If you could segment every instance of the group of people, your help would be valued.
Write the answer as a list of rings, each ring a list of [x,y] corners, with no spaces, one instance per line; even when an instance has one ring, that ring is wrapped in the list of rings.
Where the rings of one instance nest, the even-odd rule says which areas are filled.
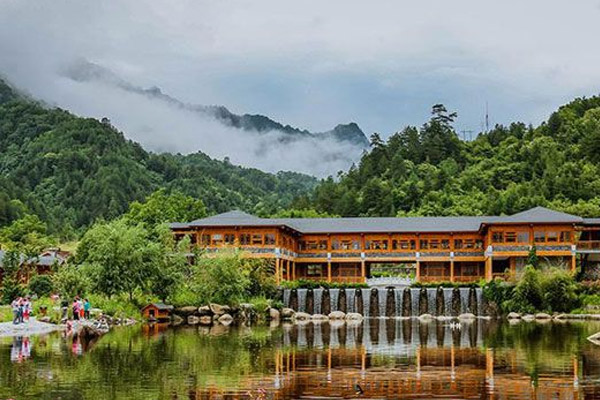
[[[88,299],[81,299],[78,295],[72,304],[73,316],[74,320],[89,319],[90,315],[90,303]]]
[[[13,324],[18,324],[28,322],[32,311],[32,303],[30,297],[19,297],[14,299],[11,305],[13,313]]]

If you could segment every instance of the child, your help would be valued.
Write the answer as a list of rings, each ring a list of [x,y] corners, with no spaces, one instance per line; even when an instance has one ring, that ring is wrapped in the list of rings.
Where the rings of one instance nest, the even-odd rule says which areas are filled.
[[[24,299],[23,304],[23,318],[25,322],[29,322],[29,319],[31,311],[31,303],[29,298],[28,297]]]
[[[85,319],[89,319],[90,317],[90,303],[88,299],[85,299],[84,302],[84,317]]]

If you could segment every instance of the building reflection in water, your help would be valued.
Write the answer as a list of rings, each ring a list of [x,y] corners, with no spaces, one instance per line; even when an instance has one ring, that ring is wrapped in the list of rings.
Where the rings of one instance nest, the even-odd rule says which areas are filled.
[[[416,320],[385,320],[381,319],[351,324],[326,323],[284,324],[281,345],[274,350],[274,367],[273,398],[406,398],[423,397],[509,399],[570,399],[595,397],[594,386],[586,392],[580,392],[580,359],[567,351],[543,355],[539,360],[534,353],[542,351],[538,345],[524,345],[521,350],[511,347],[511,337],[498,336],[498,323],[483,320],[461,325],[460,329],[453,329],[448,322],[422,323]],[[499,337],[502,341],[496,349],[493,342]]]

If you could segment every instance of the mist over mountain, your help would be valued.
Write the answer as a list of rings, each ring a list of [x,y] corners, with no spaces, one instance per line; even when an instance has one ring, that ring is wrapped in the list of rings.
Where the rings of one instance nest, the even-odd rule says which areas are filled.
[[[244,143],[250,140],[255,143],[243,148],[244,153],[250,151],[268,161],[270,154],[284,152],[288,154],[287,162],[275,168],[270,165],[258,164],[238,158],[233,147],[231,153],[222,155],[244,165],[254,166],[275,172],[278,169],[290,169],[322,176],[335,173],[340,169],[344,169],[359,158],[361,153],[368,148],[369,142],[364,133],[356,123],[340,124],[328,131],[320,132],[312,132],[280,123],[264,115],[236,114],[223,105],[200,105],[187,103],[167,94],[157,86],[146,88],[134,84],[120,77],[110,69],[84,59],[79,59],[58,71],[60,76],[81,85],[101,86],[103,90],[115,90],[123,92],[134,97],[143,97],[144,102],[136,101],[136,107],[148,102],[154,107],[166,107],[171,112],[180,113],[182,121],[194,116],[200,119],[196,125],[197,136],[211,135],[224,136],[224,147],[232,143],[225,138],[232,135],[243,136]],[[202,150],[213,156],[221,157],[202,144],[198,144],[199,148],[190,148],[190,141],[186,140],[183,148],[177,145],[177,136],[181,136],[187,129],[173,131],[166,135],[171,145],[166,145],[166,141],[155,140],[150,143],[143,136],[137,135],[132,137],[155,150],[161,151],[184,152]],[[135,134],[136,128],[129,123],[121,123],[118,117],[115,121],[112,115],[104,115],[128,134]],[[149,121],[145,125],[147,130],[157,131],[156,126],[149,125]],[[318,155],[318,159],[306,156],[306,151]],[[144,115],[150,120],[155,113],[148,113]],[[284,167],[290,162],[294,164],[289,168]],[[206,126],[205,122],[210,122],[210,126]]]

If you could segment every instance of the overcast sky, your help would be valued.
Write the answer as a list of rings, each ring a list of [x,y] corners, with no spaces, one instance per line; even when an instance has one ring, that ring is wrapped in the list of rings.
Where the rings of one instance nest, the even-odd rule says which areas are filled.
[[[492,123],[507,123],[517,120],[538,124],[560,105],[575,97],[600,93],[600,0],[430,1],[425,2],[324,0],[283,1],[279,0],[158,1],[154,0],[102,1],[61,0],[43,1],[0,0],[0,73],[35,96],[83,114],[96,115],[115,111],[103,103],[115,101],[108,95],[79,88],[60,79],[58,70],[79,57],[106,67],[137,86],[158,86],[165,92],[189,103],[225,105],[237,113],[262,113],[281,122],[314,131],[325,131],[340,123],[356,121],[366,133],[390,134],[408,124],[423,124],[432,104],[441,102],[458,113],[457,130],[481,130],[487,101]]]

